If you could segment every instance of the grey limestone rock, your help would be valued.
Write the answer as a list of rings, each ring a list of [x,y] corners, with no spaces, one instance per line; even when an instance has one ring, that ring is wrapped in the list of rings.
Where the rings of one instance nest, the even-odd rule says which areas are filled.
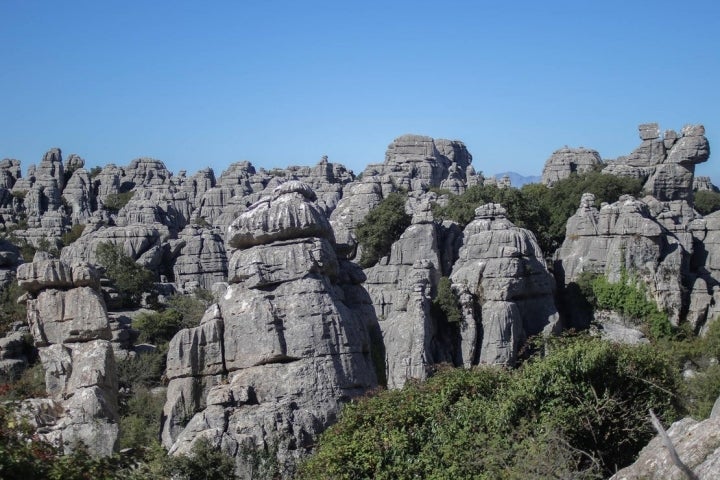
[[[60,343],[88,341],[98,339],[111,340],[111,334],[107,320],[107,314],[104,301],[98,292],[89,287],[81,287],[65,291],[52,289],[47,289],[40,292],[35,299],[28,300],[28,320],[37,346]]]
[[[214,229],[207,229],[195,226],[189,225],[180,233],[179,237],[182,242],[178,255],[173,266],[173,270],[175,278],[175,283],[181,291],[187,290],[186,286],[191,283],[196,284],[201,288],[209,290],[215,282],[226,281],[228,273],[228,261],[224,243],[219,233]]]
[[[559,180],[569,177],[571,173],[585,173],[593,170],[603,164],[598,151],[582,148],[571,148],[565,147],[555,151],[545,163],[542,174],[541,182],[546,185],[551,186]]]
[[[48,259],[35,262],[26,263],[19,266],[17,272],[17,279],[19,286],[28,291],[34,292],[48,288],[68,288],[73,286],[72,270],[70,266],[65,263],[55,259]]]
[[[252,478],[252,468],[246,454],[257,449],[276,451],[277,459],[289,476],[297,460],[308,451],[317,435],[334,420],[342,402],[377,384],[369,355],[370,347],[366,323],[343,303],[341,290],[335,282],[338,262],[328,240],[332,233],[324,215],[313,203],[317,195],[306,185],[297,181],[288,181],[274,187],[273,193],[237,218],[228,236],[239,249],[233,253],[229,275],[231,284],[225,288],[216,304],[208,309],[199,327],[179,332],[172,340],[168,356],[167,374],[170,379],[162,437],[171,454],[187,454],[201,437],[236,458],[236,472],[243,478]]]
[[[266,197],[259,201],[238,217],[228,229],[227,243],[234,248],[245,248],[270,243],[274,241],[310,237],[332,238],[332,230],[326,216],[312,203],[317,197],[307,185],[297,181],[289,181],[276,188],[272,197]]]
[[[558,315],[554,302],[555,284],[545,265],[543,255],[532,233],[514,226],[506,217],[505,209],[498,204],[487,204],[476,209],[476,218],[464,229],[464,240],[450,277],[455,291],[459,294],[462,301],[464,315],[462,331],[471,338],[463,337],[462,342],[466,350],[462,352],[462,362],[466,365],[484,363],[513,365],[521,342],[529,336],[552,331],[558,326]]]
[[[606,275],[610,281],[620,281],[624,271],[648,287],[651,298],[670,314],[671,322],[678,324],[682,303],[682,286],[683,266],[688,253],[675,235],[671,235],[665,227],[653,216],[647,203],[625,195],[618,202],[604,206],[598,211],[592,204],[591,197],[585,195],[576,214],[568,221],[566,238],[561,248],[556,252],[555,270],[563,274],[565,285],[575,282],[583,271]]]
[[[75,265],[77,271],[57,260],[49,260],[38,254],[38,259],[23,270],[24,279],[31,280],[22,285],[29,291],[27,300],[28,322],[46,374],[46,390],[53,400],[51,405],[41,402],[27,402],[27,416],[37,419],[42,414],[52,413],[37,424],[39,434],[69,454],[82,442],[92,456],[108,456],[115,452],[118,438],[117,375],[106,307],[101,295],[91,286],[72,286],[89,284],[98,287],[91,267],[85,264]],[[55,289],[61,276],[66,290]]]
[[[680,459],[696,476],[697,480],[709,480],[716,479],[720,470],[720,417],[712,416],[705,420],[699,421],[689,418],[685,418],[672,424],[667,432]],[[673,462],[660,436],[656,436],[640,453],[635,463],[617,472],[610,480],[683,480],[688,477]]]

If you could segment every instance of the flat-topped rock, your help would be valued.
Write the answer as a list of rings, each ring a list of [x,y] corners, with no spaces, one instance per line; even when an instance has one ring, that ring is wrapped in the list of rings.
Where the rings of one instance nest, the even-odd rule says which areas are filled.
[[[291,185],[281,184],[273,193],[272,197],[266,197],[250,207],[235,220],[228,228],[227,243],[234,248],[244,248],[271,243],[280,240],[315,237],[332,239],[332,229],[325,215],[310,200],[314,195],[308,187],[300,182],[286,182]]]

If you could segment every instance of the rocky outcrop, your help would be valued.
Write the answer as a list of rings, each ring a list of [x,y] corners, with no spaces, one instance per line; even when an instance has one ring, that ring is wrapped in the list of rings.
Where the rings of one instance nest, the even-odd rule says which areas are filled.
[[[181,233],[179,237],[182,243],[182,247],[173,267],[174,281],[180,291],[188,292],[198,288],[210,290],[214,283],[227,281],[228,263],[226,249],[220,233],[214,229],[206,229],[195,226],[188,226]]]
[[[374,176],[383,178],[383,183],[391,184],[398,188],[404,188],[411,191],[427,189],[433,187],[441,187],[443,181],[450,180],[446,186],[454,185],[463,188],[451,180],[466,181],[466,173],[472,159],[463,142],[440,139],[436,140],[430,137],[408,134],[396,138],[388,147],[385,157],[385,162],[381,164],[371,164],[365,169],[363,176],[368,178]]]
[[[476,209],[474,221],[467,225],[463,233],[463,243],[450,277],[455,291],[461,301],[463,316],[461,323],[462,363],[467,366],[479,363],[510,365],[514,364],[518,350],[524,340],[533,335],[552,331],[558,327],[558,314],[554,302],[555,283],[547,270],[542,253],[533,234],[527,230],[516,227],[507,219],[505,209],[498,204],[487,204]]]
[[[336,284],[337,260],[331,245],[332,232],[325,217],[314,203],[315,194],[308,186],[295,180],[278,186],[273,193],[251,207],[234,222],[228,233],[229,244],[237,248],[230,258],[229,285],[217,304],[210,307],[198,327],[180,332],[172,339],[168,356],[168,396],[164,411],[163,442],[172,454],[186,454],[201,437],[236,459],[237,473],[244,478],[252,478],[251,456],[259,451],[276,456],[284,476],[291,476],[296,461],[310,451],[317,435],[333,421],[342,403],[376,384],[366,326],[344,303]]]
[[[652,214],[649,205],[628,195],[621,196],[618,202],[603,206],[598,210],[594,205],[594,194],[584,194],[576,214],[568,220],[566,237],[561,248],[556,252],[555,271],[565,286],[576,281],[582,272],[605,275],[612,282],[620,281],[625,273],[648,288],[650,295],[662,309],[668,312],[671,323],[678,324],[683,303],[683,273],[689,254],[684,242],[665,228]]]
[[[27,292],[28,321],[45,372],[46,388],[50,399],[39,401],[24,401],[25,415],[36,420],[30,423],[39,424],[38,418],[42,417],[42,437],[67,452],[73,451],[81,442],[93,456],[108,456],[115,452],[118,434],[117,379],[108,316],[102,296],[96,290],[99,284],[97,274],[86,264],[68,265],[60,261],[38,257],[33,263],[25,264],[18,269],[18,282]]]
[[[602,165],[602,161],[598,152],[594,150],[583,148],[570,148],[566,147],[555,151],[545,163],[542,174],[541,182],[547,186],[551,186],[558,181],[568,177],[573,173],[581,174],[592,171],[598,168]]]
[[[697,480],[709,480],[716,479],[720,470],[720,415],[714,411],[710,418],[700,421],[688,417],[672,424],[667,433],[680,460],[689,470],[693,472]],[[662,438],[658,435],[641,451],[635,463],[617,472],[610,480],[683,480],[689,477],[674,463]]]

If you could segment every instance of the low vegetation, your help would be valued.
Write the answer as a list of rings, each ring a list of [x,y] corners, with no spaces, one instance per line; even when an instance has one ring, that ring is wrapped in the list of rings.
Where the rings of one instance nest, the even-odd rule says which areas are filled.
[[[111,213],[116,214],[126,205],[127,205],[134,195],[135,191],[129,191],[125,192],[117,193],[107,195],[103,202],[103,207]]]
[[[654,434],[647,420],[648,409],[653,408],[666,421],[676,420],[680,411],[674,392],[679,388],[680,378],[670,358],[651,347],[617,346],[597,339],[578,337],[552,340],[545,357],[535,357],[514,371],[493,367],[482,367],[471,370],[444,368],[426,382],[410,382],[403,390],[385,391],[352,403],[345,408],[338,423],[322,435],[317,453],[302,466],[300,478],[310,479],[517,478],[600,478],[613,472],[617,466],[628,464]]]
[[[694,207],[701,215],[707,215],[720,210],[720,192],[716,192],[707,190],[703,190],[695,192],[694,203]]]
[[[357,226],[356,235],[362,252],[359,264],[365,268],[372,266],[381,258],[389,254],[393,243],[398,240],[407,227],[411,224],[412,217],[405,212],[406,192],[401,191],[389,194],[382,202],[369,212],[361,223]]]
[[[594,172],[590,172],[582,175],[574,174],[558,182],[551,189],[541,184],[526,184],[521,189],[509,188],[500,188],[494,185],[469,187],[463,195],[451,196],[446,207],[436,206],[434,210],[436,218],[453,220],[464,226],[474,219],[474,212],[477,207],[486,203],[500,203],[506,208],[509,220],[519,227],[528,229],[534,233],[543,252],[549,256],[564,242],[567,220],[577,211],[583,193],[594,193],[597,207],[603,202],[615,202],[623,194],[640,195],[642,185],[639,180]]]
[[[142,297],[143,293],[152,291],[154,282],[154,277],[153,273],[138,264],[123,251],[122,247],[113,244],[108,242],[99,244],[96,249],[96,255],[99,265],[103,267],[105,271],[105,275],[112,281],[118,290],[124,297],[126,305],[130,306],[139,304]]]
[[[643,284],[623,270],[619,282],[610,282],[605,276],[586,273],[580,276],[577,283],[581,291],[585,296],[591,308],[596,309],[611,310],[619,313],[632,322],[644,328],[649,337],[656,339],[673,336],[674,332],[673,328],[668,319],[668,315],[659,309],[656,303],[648,298],[648,294]]]

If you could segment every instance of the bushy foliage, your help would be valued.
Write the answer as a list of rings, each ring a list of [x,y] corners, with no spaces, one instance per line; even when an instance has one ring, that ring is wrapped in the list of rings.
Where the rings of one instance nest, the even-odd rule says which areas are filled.
[[[447,277],[441,277],[440,281],[438,282],[437,293],[432,302],[433,308],[442,313],[442,314],[448,322],[460,322],[462,319],[462,313],[459,301],[452,289],[452,281]]]
[[[154,281],[154,274],[135,262],[132,258],[125,254],[122,248],[111,243],[101,243],[97,246],[96,255],[99,264],[104,268],[106,276],[114,283],[119,292],[125,296],[126,304],[131,305],[138,305],[143,293],[152,290]]]
[[[127,205],[134,195],[135,191],[129,191],[125,192],[117,193],[107,195],[104,200],[103,203],[104,208],[110,212],[116,214],[126,205]]]
[[[667,422],[677,418],[678,408],[673,392],[677,390],[679,377],[667,358],[650,347],[618,346],[596,339],[583,337],[556,340],[548,348],[548,356],[530,361],[514,372],[488,366],[472,370],[454,369],[442,370],[426,382],[409,382],[402,390],[384,391],[346,406],[338,423],[322,434],[316,454],[302,465],[300,478],[324,479],[501,478],[597,478],[633,461],[634,457],[653,435],[646,414],[651,407]]]
[[[5,334],[10,326],[15,322],[25,322],[27,319],[27,313],[26,304],[17,302],[18,298],[25,293],[15,280],[0,290],[0,335]]]
[[[593,307],[615,311],[641,324],[645,325],[651,338],[657,339],[671,336],[674,332],[666,313],[661,311],[655,302],[649,300],[645,288],[623,270],[619,282],[611,283],[605,276],[597,275],[591,281]]]
[[[40,362],[28,368],[22,373],[18,379],[9,383],[0,384],[0,401],[11,400],[21,400],[27,398],[38,398],[46,396],[45,372]]]
[[[362,267],[369,267],[373,265],[382,257],[389,254],[392,245],[411,223],[412,217],[405,212],[405,203],[407,196],[405,192],[395,192],[388,195],[380,204],[370,211],[356,229],[356,236],[362,249],[362,254],[359,263]]]
[[[158,439],[160,428],[160,420],[164,403],[164,395],[153,394],[148,388],[139,387],[135,389],[133,396],[122,406],[121,410],[119,443],[121,448],[139,448],[147,446]]]
[[[716,211],[720,210],[720,192],[716,192],[707,190],[696,191],[694,198],[694,207],[701,215],[707,215]]]
[[[135,320],[133,326],[140,331],[140,341],[148,343],[159,344],[169,342],[176,333],[182,329],[194,327],[198,325],[205,311],[212,301],[212,296],[209,292],[201,290],[191,295],[175,295],[169,299],[167,308],[161,312],[141,313]]]
[[[580,175],[575,174],[554,184],[551,189],[541,184],[527,184],[520,189],[478,185],[467,189],[462,195],[450,197],[447,207],[435,207],[436,218],[454,220],[463,226],[473,220],[475,208],[486,203],[500,203],[507,209],[509,219],[517,226],[531,230],[535,235],[542,250],[547,255],[551,255],[564,241],[567,220],[577,211],[583,193],[594,193],[598,207],[603,202],[614,202],[623,194],[639,195],[642,185],[640,180],[599,173],[595,171]]]
[[[86,226],[82,224],[74,224],[68,232],[63,233],[61,237],[62,243],[65,247],[75,242],[82,234]]]

